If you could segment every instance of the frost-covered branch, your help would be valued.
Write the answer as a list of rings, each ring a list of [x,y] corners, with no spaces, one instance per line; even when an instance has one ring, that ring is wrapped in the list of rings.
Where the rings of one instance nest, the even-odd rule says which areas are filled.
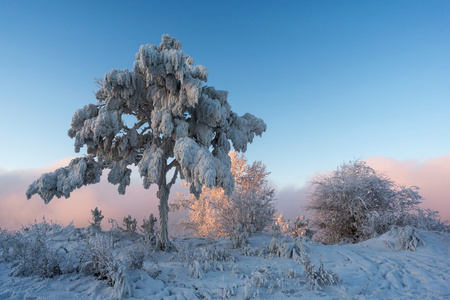
[[[81,158],[77,158],[72,160],[67,167],[60,168],[53,172],[44,174],[30,185],[26,193],[28,199],[30,199],[32,195],[37,194],[47,203],[55,196],[58,198],[62,197],[69,198],[72,191],[84,185],[93,184],[99,182],[102,171],[102,165],[97,162],[91,157],[85,157]]]

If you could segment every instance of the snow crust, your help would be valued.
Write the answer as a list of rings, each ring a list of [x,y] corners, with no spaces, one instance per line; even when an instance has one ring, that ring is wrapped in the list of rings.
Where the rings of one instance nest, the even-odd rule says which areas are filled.
[[[413,252],[402,247],[402,235],[409,234],[407,229],[397,228],[381,236],[358,244],[336,245],[322,245],[302,236],[296,239],[281,236],[275,238],[266,233],[254,234],[243,248],[232,249],[230,239],[180,238],[173,240],[178,252],[154,252],[152,245],[139,234],[114,231],[99,231],[92,228],[76,228],[70,225],[66,227],[48,229],[40,235],[40,240],[47,249],[65,261],[71,261],[76,264],[81,259],[75,253],[84,253],[82,273],[75,269],[61,268],[62,274],[44,279],[36,275],[24,276],[17,273],[18,267],[5,253],[11,243],[2,233],[0,241],[0,299],[23,299],[27,298],[50,299],[249,299],[448,299],[450,295],[449,282],[450,265],[448,235],[416,229],[415,236],[421,240]],[[22,238],[31,240],[36,237],[36,231],[30,228]],[[93,266],[108,276],[100,277],[90,272]],[[90,253],[97,253],[97,267],[92,263]]]

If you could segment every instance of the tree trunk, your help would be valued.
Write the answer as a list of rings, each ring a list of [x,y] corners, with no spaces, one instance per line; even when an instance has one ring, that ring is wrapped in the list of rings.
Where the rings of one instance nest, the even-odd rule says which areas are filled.
[[[157,248],[163,251],[170,251],[170,246],[168,234],[168,215],[169,209],[168,200],[170,192],[171,184],[167,184],[167,180],[166,177],[169,170],[170,169],[167,164],[167,159],[163,159],[162,164],[162,168],[158,184],[158,189],[157,196],[160,201],[159,205],[160,229],[159,236],[157,240]]]
[[[157,194],[160,201],[159,207],[160,227],[160,231],[159,236],[157,242],[157,247],[161,250],[165,251],[169,249],[168,226],[168,216],[169,208],[168,201],[170,190],[166,184],[161,184],[163,185],[159,185],[159,190]]]

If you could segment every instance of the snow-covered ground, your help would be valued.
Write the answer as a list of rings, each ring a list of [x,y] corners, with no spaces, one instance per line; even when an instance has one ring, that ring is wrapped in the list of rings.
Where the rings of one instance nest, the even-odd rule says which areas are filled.
[[[448,235],[424,231],[416,231],[415,236],[419,239],[402,242],[402,236],[410,237],[405,230],[396,229],[376,238],[358,244],[336,245],[322,245],[305,238],[292,239],[287,237],[274,238],[268,233],[253,234],[248,240],[248,244],[242,248],[231,249],[232,241],[225,239],[178,238],[172,240],[177,250],[169,253],[152,251],[151,242],[145,242],[141,235],[119,232],[97,232],[91,229],[81,229],[70,226],[60,228],[56,226],[45,231],[44,243],[52,253],[60,259],[60,274],[48,279],[37,275],[27,276],[19,275],[26,273],[17,259],[13,259],[14,238],[7,239],[3,231],[2,251],[9,251],[8,255],[2,253],[0,265],[0,299],[119,299],[121,294],[132,299],[294,299],[302,298],[311,299],[450,299],[450,265]],[[94,253],[111,254],[109,268],[117,273],[97,281],[100,274],[93,271],[89,261]],[[23,235],[31,241],[36,241],[31,229]],[[100,252],[90,252],[85,249],[95,249]],[[404,249],[409,245],[414,251]]]

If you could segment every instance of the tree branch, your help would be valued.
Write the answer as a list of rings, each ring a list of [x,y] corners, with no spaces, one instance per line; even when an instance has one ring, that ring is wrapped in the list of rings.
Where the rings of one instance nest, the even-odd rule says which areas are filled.
[[[169,170],[174,167],[177,167],[178,170],[179,164],[178,162],[175,158],[168,166],[167,170]]]
[[[168,184],[167,186],[170,191],[171,186],[175,183],[175,182],[177,178],[179,168],[177,167],[175,170],[174,174],[171,180]],[[171,165],[173,163],[172,161]]]

